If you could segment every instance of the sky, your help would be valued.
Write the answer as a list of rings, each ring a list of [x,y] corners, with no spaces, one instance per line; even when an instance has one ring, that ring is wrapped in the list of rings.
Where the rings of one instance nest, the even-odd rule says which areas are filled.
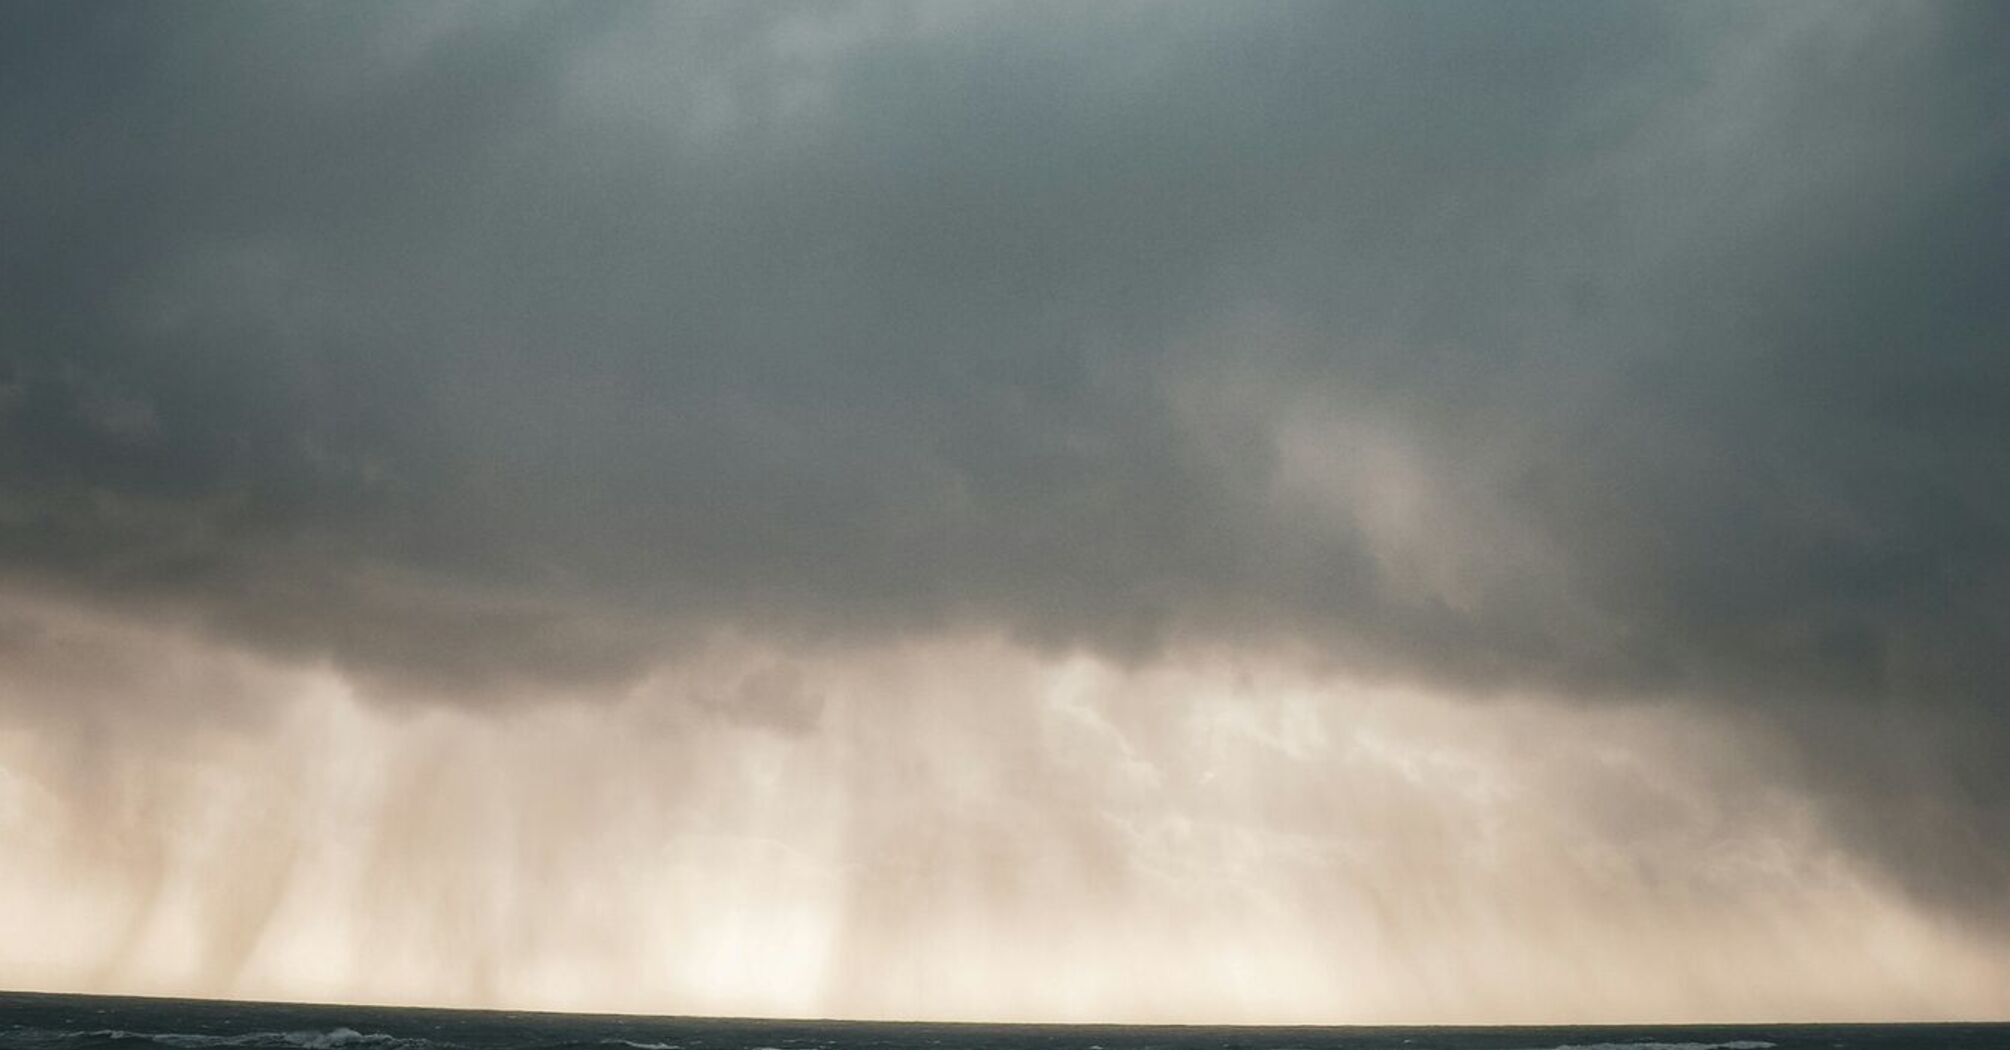
[[[0,986],[52,990],[758,1015],[1031,1020],[1428,1022],[2010,1018],[2010,62],[2010,9],[1994,3],[1362,3],[148,4],[11,3],[0,16],[0,935]]]

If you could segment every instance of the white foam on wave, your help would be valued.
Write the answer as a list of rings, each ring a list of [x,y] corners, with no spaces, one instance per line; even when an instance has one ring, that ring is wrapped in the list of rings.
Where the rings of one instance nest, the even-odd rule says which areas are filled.
[[[632,1050],[680,1050],[679,1044],[663,1042],[642,1042],[624,1039],[610,1038],[601,1040],[601,1045],[615,1046],[615,1045],[628,1047]]]
[[[308,1031],[286,1033],[283,1038],[288,1044],[310,1050],[330,1050],[334,1048],[361,1045],[388,1045],[406,1042],[396,1037],[381,1033],[362,1033],[346,1027],[339,1027],[324,1033]]]

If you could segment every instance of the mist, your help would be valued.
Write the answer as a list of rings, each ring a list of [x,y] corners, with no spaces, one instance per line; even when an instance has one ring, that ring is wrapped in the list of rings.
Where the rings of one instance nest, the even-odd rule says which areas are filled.
[[[452,1004],[899,1018],[1270,1021],[1748,1020],[2010,1017],[2010,205],[2010,8],[1991,2],[1145,4],[171,4],[10,3],[0,22],[0,987]]]
[[[74,613],[41,626],[85,675],[98,649],[131,654],[116,704],[140,690],[162,709],[234,694],[256,712],[221,725],[66,717],[0,735],[0,829],[10,848],[0,876],[0,983],[10,987],[307,1000],[766,1016],[1213,1022],[1511,1022],[1978,1017],[2010,1009],[2010,942],[1922,908],[1832,837],[1815,802],[1782,771],[1782,749],[1737,723],[1658,703],[1585,707],[1538,696],[1469,699],[1323,674],[1288,652],[1179,651],[1138,667],[1034,651],[994,637],[946,637],[822,653],[722,636],[615,693],[485,711],[373,705],[328,666],[274,664],[160,630]],[[73,703],[107,699],[73,680]]]

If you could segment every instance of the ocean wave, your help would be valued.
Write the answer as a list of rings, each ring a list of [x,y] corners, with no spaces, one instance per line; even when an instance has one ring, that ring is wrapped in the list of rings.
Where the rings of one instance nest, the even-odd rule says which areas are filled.
[[[0,1044],[30,1042],[38,1046],[84,1043],[146,1043],[178,1050],[215,1050],[219,1048],[243,1048],[247,1050],[340,1050],[352,1047],[380,1048],[384,1050],[422,1050],[433,1045],[429,1040],[399,1037],[384,1033],[364,1033],[344,1026],[326,1030],[266,1031],[225,1035],[166,1032],[141,1032],[118,1029],[55,1032],[43,1030],[18,1030]]]
[[[1552,1047],[1536,1048],[1531,1050],[1771,1050],[1778,1044],[1759,1040],[1736,1040],[1724,1042],[1707,1043],[1691,1042],[1604,1042],[1592,1044],[1569,1044]]]

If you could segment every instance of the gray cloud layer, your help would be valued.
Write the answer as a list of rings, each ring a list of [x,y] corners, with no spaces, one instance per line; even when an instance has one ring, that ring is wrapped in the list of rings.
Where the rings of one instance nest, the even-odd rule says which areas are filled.
[[[843,639],[975,625],[1134,657],[1178,638],[1304,637],[1352,667],[1461,685],[1713,701],[1775,712],[1848,833],[1927,899],[2010,923],[2010,727],[2010,353],[2010,14],[1993,5],[1469,5],[649,7],[16,5],[0,42],[0,565],[12,583],[189,621],[259,648],[331,659],[367,680],[455,695],[625,680],[694,626]]]

